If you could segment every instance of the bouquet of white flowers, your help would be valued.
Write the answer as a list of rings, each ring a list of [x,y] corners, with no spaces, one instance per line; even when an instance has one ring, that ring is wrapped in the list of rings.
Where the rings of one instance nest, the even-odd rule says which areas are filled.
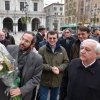
[[[6,86],[8,86],[7,90],[5,92],[8,96],[9,94],[9,90],[10,88],[14,88],[18,87],[20,80],[18,76],[18,69],[19,68],[15,67],[15,61],[12,57],[8,52],[5,47],[6,46],[3,46],[0,42],[0,77],[3,82]],[[22,96],[18,96],[14,97],[10,97],[10,100],[22,100],[21,97]]]

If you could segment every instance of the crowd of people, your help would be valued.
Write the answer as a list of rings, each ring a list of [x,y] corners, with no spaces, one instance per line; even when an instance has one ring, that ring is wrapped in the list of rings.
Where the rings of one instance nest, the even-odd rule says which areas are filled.
[[[10,95],[11,97],[20,95],[22,96],[22,100],[49,100],[62,100],[100,100],[100,82],[99,78],[100,74],[100,31],[99,29],[95,29],[92,31],[88,28],[84,26],[79,26],[75,34],[73,34],[73,30],[69,28],[64,29],[61,37],[59,37],[59,33],[57,30],[47,31],[45,27],[40,27],[36,35],[32,32],[25,32],[22,36],[19,45],[16,45],[15,42],[14,37],[10,35],[7,28],[3,28],[1,32],[0,33],[0,43],[4,45],[7,49],[13,58],[16,60],[19,71],[20,82],[19,87],[9,89],[9,95],[8,97],[5,93],[7,86],[4,85],[0,79],[0,91],[0,98],[3,100],[9,100]]]

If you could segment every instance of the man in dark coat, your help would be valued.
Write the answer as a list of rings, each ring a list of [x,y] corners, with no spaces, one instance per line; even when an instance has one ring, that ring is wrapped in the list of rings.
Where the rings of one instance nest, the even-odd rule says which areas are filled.
[[[9,45],[12,43],[10,41],[6,39],[6,34],[5,33],[1,31],[0,34],[0,43],[2,43],[6,48],[8,44]]]
[[[7,28],[3,28],[2,30],[5,34],[5,38],[11,43],[9,44],[13,44],[14,45],[15,44],[15,40],[13,36],[9,34],[9,32]]]
[[[78,38],[75,42],[75,44],[74,42],[71,48],[70,55],[70,60],[75,59],[73,58],[78,58],[79,57],[79,53],[81,44],[81,42],[89,38],[90,34],[90,32],[89,28],[85,27],[86,26],[82,26],[78,28],[77,34]]]
[[[66,70],[65,71],[62,81],[61,87],[60,90],[60,99],[58,100],[100,100],[100,76],[99,78],[100,74],[100,57],[99,59],[100,55],[99,56],[100,52],[100,45],[97,41],[90,39],[86,39],[88,40],[84,40],[81,45],[80,52],[80,58],[73,59],[70,63]]]
[[[36,40],[35,47],[38,51],[39,47],[39,43],[44,40],[44,38],[46,30],[44,27],[40,27],[38,30],[38,33],[36,35]]]
[[[100,39],[99,33],[99,29],[93,29],[93,32],[91,33],[89,38],[92,39],[96,40],[96,41],[100,42],[99,38]]]
[[[21,80],[20,85],[19,87],[12,89],[10,89],[10,95],[13,96],[22,95],[22,100],[32,100],[33,90],[39,83],[42,72],[42,57],[38,54],[32,51],[32,49],[31,49],[34,44],[34,36],[29,32],[27,32],[22,36],[21,41],[19,46],[17,45],[9,45],[7,48],[13,58],[16,60],[17,64],[17,65],[19,69],[20,74],[19,75]]]
[[[69,59],[70,61],[70,54],[71,48],[74,42],[76,41],[74,37],[72,37],[72,30],[69,28],[68,28],[63,31],[64,33],[63,34],[65,35],[65,39],[59,40],[59,41],[62,47],[63,46],[64,47],[67,53]]]

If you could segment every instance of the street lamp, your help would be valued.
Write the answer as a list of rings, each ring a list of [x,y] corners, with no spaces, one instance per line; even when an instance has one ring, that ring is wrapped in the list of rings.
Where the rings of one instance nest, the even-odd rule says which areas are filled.
[[[25,20],[26,24],[25,22],[26,26],[26,30],[27,32],[27,27],[28,15],[27,16],[28,10],[28,6],[29,6],[27,2],[26,1],[23,9],[23,10],[25,13]]]
[[[14,17],[14,24],[13,22],[14,30],[15,35],[16,33],[16,24],[17,26],[16,20],[17,16],[16,15],[16,8],[15,6],[14,14],[13,19]]]
[[[58,22],[60,21],[58,21],[56,13],[55,12],[53,23],[54,29],[58,29]]]

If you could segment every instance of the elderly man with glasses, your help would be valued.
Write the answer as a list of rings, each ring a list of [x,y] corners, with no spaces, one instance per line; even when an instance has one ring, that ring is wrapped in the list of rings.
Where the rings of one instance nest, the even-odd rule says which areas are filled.
[[[83,41],[80,48],[80,57],[72,60],[65,71],[64,74],[62,81],[60,92],[60,99],[58,100],[100,100],[100,44],[96,41],[91,39],[87,39]]]

